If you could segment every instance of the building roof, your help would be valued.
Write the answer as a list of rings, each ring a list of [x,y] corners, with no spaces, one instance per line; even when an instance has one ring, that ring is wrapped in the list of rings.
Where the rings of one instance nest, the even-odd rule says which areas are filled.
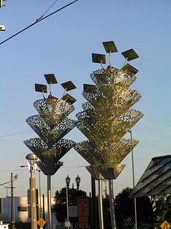
[[[133,190],[130,197],[137,197],[150,196],[159,195],[170,194],[171,192],[171,155],[165,155],[167,156],[154,157],[149,164],[146,169],[142,176]]]

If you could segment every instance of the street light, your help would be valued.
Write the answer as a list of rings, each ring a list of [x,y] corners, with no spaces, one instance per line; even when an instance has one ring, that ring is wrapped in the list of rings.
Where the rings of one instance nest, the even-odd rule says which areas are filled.
[[[36,155],[32,153],[30,153],[26,156],[27,164],[28,162],[28,166],[30,173],[30,177],[29,181],[30,187],[30,200],[31,216],[31,229],[37,229],[37,215],[36,202],[37,204],[36,197],[36,184],[35,175],[36,165],[37,165],[36,163],[38,159]]]
[[[135,186],[135,176],[134,165],[134,161],[133,148],[131,152],[132,166],[132,173],[133,185],[133,189]],[[134,197],[134,213],[135,225],[135,229],[137,229],[137,210],[136,197]],[[131,141],[133,140],[132,135],[132,130],[127,131],[130,133]]]
[[[68,174],[67,177],[65,179],[67,187],[68,188],[69,188],[70,180],[70,178]]]
[[[70,178],[68,174],[66,178],[65,177],[66,185],[66,202],[67,214],[67,218],[65,223],[65,227],[67,227],[69,229],[70,228],[69,213],[68,198],[68,193],[70,181]]]
[[[41,170],[39,169],[37,169],[37,170],[39,174],[39,219],[42,218],[42,210],[41,197],[41,175],[40,174]]]
[[[79,187],[81,179],[78,174],[76,178],[75,178],[77,189],[78,191],[79,189]]]
[[[92,62],[101,64],[101,68],[94,71],[89,75],[94,83],[93,85],[84,85],[82,94],[87,101],[82,106],[84,110],[76,114],[78,120],[76,124],[77,128],[85,135],[88,140],[77,143],[74,149],[94,168],[100,173],[103,178],[109,180],[109,184],[110,202],[111,206],[110,210],[112,229],[116,229],[114,206],[112,203],[114,202],[113,191],[113,180],[116,179],[124,167],[121,162],[127,155],[138,143],[138,141],[125,140],[124,136],[128,130],[132,128],[143,116],[141,112],[130,108],[141,98],[140,93],[128,87],[136,80],[136,73],[139,71],[127,62],[132,60],[138,58],[137,54],[132,48],[122,53],[125,59],[123,66],[120,68],[116,68],[112,66],[110,55],[118,51],[113,41],[102,42],[104,47],[109,56],[109,65],[105,68],[102,64],[106,64],[105,55],[93,53],[92,56]],[[101,210],[101,214],[99,218],[99,225],[100,229],[104,229],[103,221],[101,219],[103,215]],[[99,181],[99,196],[102,195],[100,180]],[[99,202],[99,209],[102,210],[100,200]]]
[[[49,94],[47,98],[44,95],[44,93],[47,93],[47,85],[41,84],[35,84],[35,92],[41,92],[43,95],[43,99],[40,99],[34,102],[33,105],[39,114],[28,117],[26,121],[34,131],[38,134],[39,138],[33,138],[23,141],[26,145],[40,160],[36,163],[41,170],[47,177],[47,193],[48,215],[48,229],[52,229],[51,201],[51,178],[63,164],[60,160],[75,144],[73,140],[64,139],[64,136],[75,127],[76,122],[68,118],[68,116],[74,109],[73,103],[77,100],[67,93],[67,92],[76,88],[74,84],[70,81],[60,84],[64,89],[64,93],[60,99],[57,98],[52,95],[51,86],[58,83],[56,79],[54,73],[50,74],[45,74],[44,76],[49,86]]]
[[[41,196],[41,175],[40,174],[41,170],[39,169],[35,169],[38,171],[39,175],[39,193],[38,191],[39,195],[39,209],[38,214],[39,212],[38,218],[41,218],[42,216],[42,209]],[[22,168],[29,167],[27,165],[21,165],[20,168]]]
[[[0,31],[5,31],[6,29],[4,25],[0,25]]]

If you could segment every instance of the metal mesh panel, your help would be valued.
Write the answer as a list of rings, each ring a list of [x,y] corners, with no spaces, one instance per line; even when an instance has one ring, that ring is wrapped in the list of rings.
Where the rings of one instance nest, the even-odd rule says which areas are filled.
[[[61,99],[59,100],[56,98],[52,96],[49,96],[46,100],[46,98],[35,101],[33,105],[35,105],[34,106],[42,118],[46,123],[46,124],[52,128],[53,127],[59,123],[69,115],[74,109],[73,105],[70,104]]]
[[[120,163],[125,157],[138,143],[138,141],[134,140],[129,140],[121,139],[120,141],[116,142],[112,139],[105,141],[98,139],[98,142],[94,143],[88,141],[84,141],[76,144],[77,145],[73,148],[82,156],[92,165],[104,165],[106,164],[111,165],[115,165]]]
[[[112,166],[110,165],[105,164],[107,165],[92,166],[88,166],[86,167],[87,169],[95,179],[99,180],[100,179],[104,179],[109,180],[116,179],[118,176],[122,171],[125,166],[124,164],[117,164]]]
[[[37,163],[42,172],[46,175],[54,175],[57,171],[63,164],[63,162],[57,161],[53,162],[55,161],[47,160],[40,160],[42,161],[38,161]]]
[[[140,111],[130,109],[142,96],[135,90],[129,88],[132,83],[136,80],[136,76],[132,73],[128,74],[127,70],[117,69],[113,67],[109,67],[106,69],[101,69],[93,72],[90,76],[93,81],[94,81],[95,85],[85,85],[83,95],[87,102],[82,105],[83,111],[79,112],[76,116],[78,120],[76,124],[77,128],[87,137],[89,141],[85,141],[77,144],[74,148],[81,155],[92,165],[96,165],[98,171],[101,175],[106,177],[109,172],[111,179],[115,179],[119,173],[115,168],[119,168],[119,164],[126,156],[139,142],[135,140],[129,140],[123,139],[124,135],[144,116]],[[98,170],[101,169],[101,172]]]
[[[59,140],[56,144],[53,145],[53,147],[49,148],[48,145],[39,138],[31,138],[33,139],[25,140],[24,142],[27,147],[41,160],[50,160],[57,161],[61,159],[75,144],[75,142],[71,140],[63,139]]]
[[[75,121],[66,118],[60,123],[53,128],[50,128],[44,121],[41,117],[40,115],[33,115],[35,116],[30,116],[30,117],[26,119],[26,121],[30,126],[39,136],[48,146],[52,146],[53,145],[69,132],[69,131],[75,127]]]
[[[122,88],[112,88],[112,89],[111,93],[108,88],[108,95],[106,92],[104,97],[104,93],[98,93],[97,97],[95,94],[91,93],[82,93],[85,99],[95,108],[99,109],[105,106],[109,111],[113,110],[112,111],[119,114],[121,112],[125,111],[135,104],[141,97],[140,92],[139,94],[136,90],[128,89],[124,91],[123,90]],[[115,93],[113,93],[114,91],[115,89]],[[83,106],[87,106],[85,105],[83,104]]]
[[[115,85],[117,84],[121,84],[127,86],[125,87],[129,87],[136,79],[136,76],[133,74],[129,74],[125,71],[121,70],[123,69],[118,69],[113,67],[109,67],[106,69],[100,69],[93,72],[90,76],[92,80],[93,80],[96,85],[100,87],[101,86],[103,87],[109,85],[110,87],[113,83]]]
[[[118,140],[125,135],[125,134],[131,127],[135,125],[136,122],[143,116],[141,112],[134,110],[130,110],[126,111],[123,115],[117,117],[113,111],[113,115],[109,112],[105,112],[102,109],[103,113],[98,111],[97,113],[95,109],[87,109],[77,114],[77,117],[79,121],[76,125],[80,131],[84,133],[88,138],[88,139],[92,140],[95,138],[102,138],[106,139],[111,138],[115,138],[115,140]]]
[[[94,179],[98,180],[102,179],[100,180],[104,179],[104,178],[97,169],[93,166],[86,166],[86,168],[90,173],[93,177]]]

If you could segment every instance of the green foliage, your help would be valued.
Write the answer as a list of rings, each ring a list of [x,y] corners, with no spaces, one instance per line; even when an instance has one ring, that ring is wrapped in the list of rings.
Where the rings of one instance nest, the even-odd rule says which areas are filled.
[[[134,200],[133,198],[129,198],[130,194],[131,194],[132,190],[131,188],[125,188],[127,189],[123,189],[116,197],[115,200],[116,216],[116,220],[118,228],[123,228],[124,221],[125,222],[135,222]],[[151,202],[149,197],[139,197],[141,198],[136,198],[137,214],[137,218],[138,224],[141,223],[151,223],[152,221],[152,207]]]
[[[153,211],[154,221],[157,222],[162,222],[166,221],[170,223],[171,223],[171,213],[170,215],[171,210],[170,195],[163,195],[159,196],[154,196],[153,199],[153,203],[155,210]]]

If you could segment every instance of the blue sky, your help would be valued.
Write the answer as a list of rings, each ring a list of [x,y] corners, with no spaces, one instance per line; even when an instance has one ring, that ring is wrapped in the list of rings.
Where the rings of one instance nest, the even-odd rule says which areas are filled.
[[[170,154],[171,144],[171,124],[170,120],[171,112],[170,102],[171,98],[171,66],[170,62],[171,44],[171,1],[147,0],[140,1],[128,0],[93,0],[78,0],[77,2],[34,26],[10,40],[0,45],[1,61],[0,94],[0,102],[1,106],[0,113],[0,150],[1,154],[0,167],[0,184],[9,180],[11,171],[19,176],[16,182],[15,195],[26,195],[28,186],[28,179],[29,173],[27,169],[21,169],[19,165],[26,165],[25,157],[30,151],[22,141],[37,136],[26,123],[26,118],[37,113],[33,106],[34,101],[41,98],[41,94],[34,92],[34,83],[45,83],[44,74],[49,73],[55,74],[59,84],[53,87],[52,91],[55,96],[60,96],[63,92],[60,84],[71,79],[78,88],[70,93],[77,99],[75,110],[70,117],[76,119],[75,114],[82,110],[81,104],[85,102],[81,94],[83,83],[92,83],[90,76],[91,72],[101,67],[91,62],[91,52],[106,53],[101,42],[114,40],[119,52],[112,55],[112,66],[120,68],[124,61],[121,52],[132,48],[139,54],[139,59],[134,60],[130,63],[139,70],[136,82],[130,87],[142,93],[142,99],[133,107],[144,113],[144,117],[133,127],[133,138],[140,141],[139,145],[134,148],[135,174],[136,183],[153,157]],[[14,1],[5,0],[6,7],[0,8],[0,24],[6,25],[6,32],[0,32],[0,43],[34,22],[42,16],[54,1],[41,0],[33,1],[18,0]],[[84,167],[88,164],[72,149],[67,155],[62,158],[64,165],[52,178],[52,193],[65,185],[65,177],[69,174],[71,178],[71,183],[75,183],[75,178],[78,173],[81,178],[81,189],[90,192],[90,175]],[[132,186],[131,155],[128,155],[124,160],[126,167],[114,183],[115,193],[119,192],[125,187]],[[76,141],[80,141],[86,138],[75,128],[67,137]],[[69,3],[69,1],[62,1],[58,0],[46,15]],[[46,195],[46,177],[42,174],[42,187]],[[0,194],[5,195],[4,187],[0,186]]]

